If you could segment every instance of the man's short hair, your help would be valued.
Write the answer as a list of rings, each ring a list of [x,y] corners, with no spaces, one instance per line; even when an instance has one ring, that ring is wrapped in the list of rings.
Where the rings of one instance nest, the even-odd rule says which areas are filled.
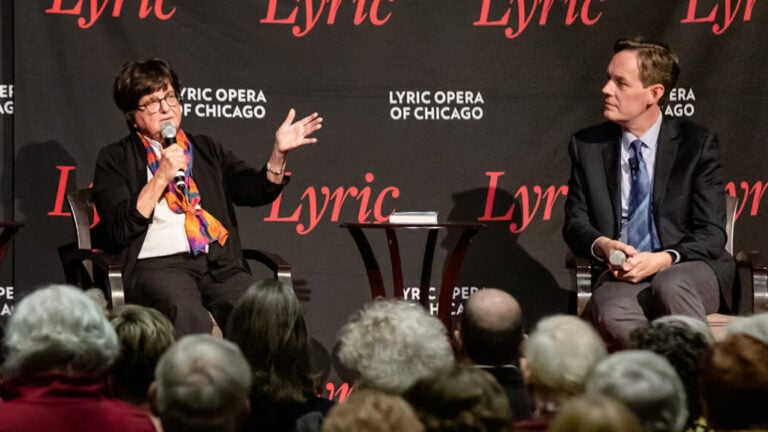
[[[509,297],[509,303],[518,310],[510,311],[509,321],[499,324],[496,316],[492,321],[488,319],[486,307],[478,307],[472,298],[486,290],[478,291],[467,300],[466,305],[460,319],[459,331],[462,347],[465,353],[474,363],[486,365],[502,365],[512,363],[517,363],[521,354],[520,347],[523,336],[523,321],[519,306],[512,296],[501,290],[492,289],[500,295],[505,295]],[[498,325],[492,327],[488,325],[489,320]]]
[[[405,399],[410,402],[424,425],[427,432],[450,432],[469,431],[500,432],[508,430],[512,420],[508,400],[504,390],[493,376],[484,370],[468,365],[459,364],[449,371],[440,373],[417,381],[404,395]]]
[[[575,316],[567,315],[554,315],[539,321],[526,343],[525,352],[525,359],[530,372],[530,381],[536,390],[565,397],[582,393],[587,377],[597,363],[607,355],[604,343],[594,328],[587,322]]]
[[[154,396],[153,407],[162,421],[163,429],[168,432],[236,431],[247,414],[248,398],[252,381],[249,365],[236,345],[228,341],[206,334],[184,336],[170,348],[161,358],[155,371],[156,385]]]
[[[614,53],[626,50],[634,51],[638,53],[638,64],[640,79],[645,87],[655,84],[662,84],[664,87],[664,94],[659,101],[659,105],[664,105],[667,101],[671,90],[676,84],[680,71],[678,56],[664,43],[639,37],[630,38],[626,37],[618,40],[614,45]]]
[[[597,365],[586,383],[586,393],[592,395],[601,395],[614,398],[625,404],[640,420],[646,432],[679,432],[684,429],[688,416],[686,394],[682,383],[671,364],[663,357],[653,352],[642,350],[627,350],[612,354]]]
[[[768,398],[768,345],[747,334],[732,334],[714,345],[712,351],[706,361],[702,375],[702,397],[705,413],[708,420],[708,426],[718,430],[736,430],[768,427],[768,411],[765,407],[765,402]]]
[[[8,324],[5,340],[7,355],[5,366],[11,375],[32,375],[56,370],[73,375],[99,375],[109,368],[117,356],[119,348],[115,332],[97,304],[78,288],[65,285],[51,285],[45,288],[39,289],[23,298],[16,308]]]
[[[369,389],[355,390],[344,402],[333,407],[328,414],[323,423],[322,432],[328,432],[424,432],[424,427],[411,406],[400,396]]]
[[[112,324],[117,334],[120,345],[120,353],[111,370],[112,388],[115,397],[137,405],[146,402],[148,389],[154,380],[154,372],[160,358],[174,342],[174,328],[170,321],[161,313],[155,309],[138,305],[130,304],[116,309],[111,319]]]
[[[380,299],[367,304],[344,325],[339,332],[338,337],[340,344],[338,355],[341,364],[359,374],[358,381],[361,386],[398,394],[402,393],[420,378],[451,368],[454,362],[453,351],[446,334],[446,329],[438,319],[429,315],[421,306],[400,300]]]

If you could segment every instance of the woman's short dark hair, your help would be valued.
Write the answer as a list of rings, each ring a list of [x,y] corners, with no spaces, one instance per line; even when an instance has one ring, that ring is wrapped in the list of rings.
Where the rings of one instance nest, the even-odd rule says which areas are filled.
[[[228,338],[238,345],[251,366],[254,378],[253,395],[273,401],[303,401],[315,394],[310,361],[310,343],[307,329],[301,306],[292,289],[287,283],[273,279],[266,279],[258,282],[251,286],[239,301],[231,314],[228,325]]]
[[[178,96],[180,96],[180,85],[177,75],[166,61],[159,58],[155,58],[142,61],[133,61],[125,63],[114,82],[113,91],[114,100],[118,108],[124,113],[128,115],[138,108],[139,100],[144,96],[166,88],[170,85]]]

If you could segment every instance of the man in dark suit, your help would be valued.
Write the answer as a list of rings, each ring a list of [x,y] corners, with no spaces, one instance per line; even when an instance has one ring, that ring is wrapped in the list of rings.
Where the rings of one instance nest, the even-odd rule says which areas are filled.
[[[648,317],[666,314],[682,314],[706,320],[706,314],[718,311],[721,296],[730,304],[734,267],[733,259],[725,250],[725,200],[717,139],[714,134],[687,120],[663,117],[661,108],[675,84],[679,72],[678,57],[661,43],[635,38],[616,41],[615,53],[607,68],[607,81],[603,89],[605,122],[578,132],[571,138],[569,149],[572,165],[565,211],[564,238],[574,253],[589,256],[607,264],[607,270],[600,277],[593,290],[592,309],[596,323],[602,331],[624,344],[633,329],[647,325]]]

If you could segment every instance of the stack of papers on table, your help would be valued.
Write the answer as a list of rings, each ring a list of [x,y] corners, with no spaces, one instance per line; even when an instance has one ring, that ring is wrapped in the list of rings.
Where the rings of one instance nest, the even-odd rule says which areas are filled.
[[[434,224],[438,223],[438,211],[427,211],[425,212],[393,212],[389,217],[389,223],[396,224]]]

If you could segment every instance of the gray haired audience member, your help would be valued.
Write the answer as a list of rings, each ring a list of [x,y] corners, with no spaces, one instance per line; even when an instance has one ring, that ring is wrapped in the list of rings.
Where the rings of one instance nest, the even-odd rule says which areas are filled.
[[[685,387],[688,413],[687,428],[693,428],[701,417],[701,405],[699,397],[700,389],[700,380],[704,362],[708,355],[713,339],[706,324],[694,318],[676,315],[672,315],[652,321],[648,327],[636,329],[630,335],[629,348],[649,350],[662,356],[671,363]]]
[[[232,432],[237,431],[247,416],[249,409],[248,398],[252,381],[249,365],[236,345],[228,341],[206,334],[186,336],[177,341],[160,359],[155,372],[155,381],[149,391],[153,409],[161,420],[164,432]]]
[[[765,405],[768,398],[768,345],[748,334],[732,334],[714,345],[712,351],[706,361],[702,377],[702,397],[705,414],[710,428],[719,431],[752,430],[768,430],[768,410]]]
[[[603,342],[595,329],[587,322],[575,316],[567,315],[555,315],[540,320],[526,342],[524,368],[527,382],[531,389],[534,402],[535,421],[546,422],[557,412],[564,401],[571,397],[582,393],[586,379],[597,363],[605,357],[607,353]]]
[[[764,343],[768,344],[768,312],[764,312],[746,317],[738,317],[725,328],[725,335],[727,336],[735,334],[746,334]]]
[[[621,402],[637,416],[646,432],[679,432],[684,430],[688,416],[685,390],[681,381],[671,364],[663,357],[653,352],[642,350],[628,350],[613,354],[598,364],[587,381],[586,390],[589,395],[601,395],[613,398]]]
[[[521,345],[524,336],[522,311],[516,299],[506,292],[495,288],[486,288],[476,292],[467,300],[455,334],[456,343],[465,358],[463,359],[485,370],[495,377],[506,393],[514,419],[519,420],[530,418],[531,414],[520,369]]]
[[[404,394],[404,398],[411,404],[424,425],[427,432],[500,432],[508,430],[512,421],[508,402],[504,390],[492,375],[485,371],[468,365],[456,365],[452,370],[424,378],[418,381]]]
[[[322,432],[424,432],[424,427],[410,405],[400,396],[369,389],[355,390],[344,402],[331,409],[322,427]]]
[[[4,384],[5,403],[0,403],[0,432],[72,431],[76,430],[133,431],[155,431],[154,427],[148,416],[137,408],[119,400],[107,399],[104,387],[104,374],[118,355],[118,341],[115,332],[98,305],[79,289],[62,285],[53,285],[34,292],[23,298],[16,308],[8,324],[4,342],[8,355],[4,364],[7,380]]]
[[[380,299],[368,304],[351,318],[340,330],[338,336],[340,344],[338,356],[343,365],[358,374],[358,386],[375,389],[397,394],[401,394],[417,380],[451,368],[454,363],[453,351],[442,323],[436,318],[431,316],[419,305],[400,300]]]
[[[594,395],[581,395],[573,398],[564,403],[560,411],[551,423],[548,432],[642,432],[642,427],[635,415],[620,402],[610,398]]]

